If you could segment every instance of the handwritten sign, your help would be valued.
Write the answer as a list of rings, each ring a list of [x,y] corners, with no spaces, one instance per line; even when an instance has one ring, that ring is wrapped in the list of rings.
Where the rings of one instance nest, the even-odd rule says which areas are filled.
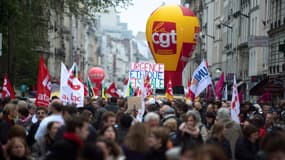
[[[129,78],[131,81],[132,85],[134,88],[138,87],[147,76],[149,76],[150,80],[150,84],[152,89],[164,89],[164,64],[146,63],[131,63],[130,68]]]

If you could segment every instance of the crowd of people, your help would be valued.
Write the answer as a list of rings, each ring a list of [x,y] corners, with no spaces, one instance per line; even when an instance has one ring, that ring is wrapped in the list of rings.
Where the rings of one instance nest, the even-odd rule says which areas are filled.
[[[145,111],[142,122],[137,120],[138,109],[128,110],[127,99],[112,97],[106,100],[101,98],[93,99],[85,96],[84,107],[79,108],[74,105],[64,105],[58,97],[52,97],[48,107],[35,106],[33,102],[26,100],[12,99],[6,98],[1,100],[0,113],[0,140],[1,144],[0,153],[0,159],[7,160],[125,160],[240,160],[285,160],[285,133],[284,129],[285,113],[285,103],[273,107],[267,104],[257,105],[248,102],[240,105],[240,124],[230,119],[230,102],[213,102],[197,101],[191,104],[186,103],[182,100],[178,99],[171,101],[151,98],[145,101]]]

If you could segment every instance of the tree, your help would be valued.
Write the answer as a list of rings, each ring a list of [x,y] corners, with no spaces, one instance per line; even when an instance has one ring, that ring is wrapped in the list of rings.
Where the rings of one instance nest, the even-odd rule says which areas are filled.
[[[0,77],[3,77],[4,73],[8,73],[10,80],[14,86],[18,86],[22,84],[25,84],[30,86],[35,84],[37,79],[37,69],[39,57],[39,53],[35,49],[36,47],[49,48],[48,37],[49,17],[50,19],[49,11],[54,10],[59,14],[63,14],[63,13],[67,7],[71,15],[72,14],[82,16],[92,16],[94,13],[103,12],[110,7],[123,7],[125,8],[130,5],[132,0],[20,0],[0,0],[0,31],[3,35],[3,48],[2,52],[3,54],[0,58]]]

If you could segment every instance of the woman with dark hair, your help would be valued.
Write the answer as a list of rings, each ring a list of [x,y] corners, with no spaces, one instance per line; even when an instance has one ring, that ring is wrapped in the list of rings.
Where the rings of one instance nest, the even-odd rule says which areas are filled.
[[[117,139],[117,132],[114,126],[108,125],[110,126],[105,126],[100,130],[99,135],[99,136],[103,137],[107,139],[109,139],[113,141],[116,141]]]
[[[243,128],[243,137],[240,137],[237,141],[235,149],[235,152],[236,160],[256,160],[257,158],[256,153],[257,155],[258,149],[258,132],[259,132],[258,128],[251,124]]]
[[[101,137],[96,140],[96,145],[102,150],[104,154],[105,160],[119,160],[124,158],[121,153],[120,147],[113,141],[109,139],[102,137]]]
[[[192,159],[199,160],[228,160],[228,158],[221,148],[217,147],[214,145],[204,145],[199,148],[197,148],[194,152],[193,156],[194,158]]]
[[[12,138],[7,147],[7,153],[6,160],[33,160],[32,156],[31,155],[30,151],[27,144],[23,138],[17,137],[13,137],[15,138]]]
[[[61,125],[59,122],[50,122],[47,126],[47,134],[43,137],[38,140],[31,148],[33,156],[34,157],[39,160],[45,159],[46,155],[51,148],[54,143],[54,139],[57,132]]]
[[[126,157],[126,160],[134,160],[132,159],[140,160],[144,160],[146,159],[146,155],[149,150],[148,143],[147,141],[150,134],[149,127],[141,123],[135,123],[130,129],[128,133],[125,138],[122,148]]]
[[[80,160],[106,160],[103,150],[95,144],[93,143],[89,143],[85,145],[82,150],[80,156]]]
[[[147,159],[150,160],[166,160],[166,156],[165,153],[167,150],[167,144],[169,141],[169,134],[167,129],[163,127],[156,127],[151,129],[150,135],[148,139],[148,143],[150,148],[150,151],[148,155],[147,154]]]
[[[230,145],[229,141],[226,139],[225,138],[225,128],[223,124],[219,123],[215,123],[212,130],[211,135],[208,141],[207,142],[208,144],[212,144],[217,146],[221,148],[225,153],[230,160],[232,157]]]

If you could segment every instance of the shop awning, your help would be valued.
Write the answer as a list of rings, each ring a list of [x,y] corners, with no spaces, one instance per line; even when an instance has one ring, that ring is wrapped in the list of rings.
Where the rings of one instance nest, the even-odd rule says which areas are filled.
[[[270,78],[268,77],[263,80],[250,89],[250,95],[256,96],[260,96],[264,94],[266,92],[264,91],[269,91],[271,95],[276,96],[283,96],[284,90],[284,88],[282,84],[282,80],[281,80],[277,78]]]

